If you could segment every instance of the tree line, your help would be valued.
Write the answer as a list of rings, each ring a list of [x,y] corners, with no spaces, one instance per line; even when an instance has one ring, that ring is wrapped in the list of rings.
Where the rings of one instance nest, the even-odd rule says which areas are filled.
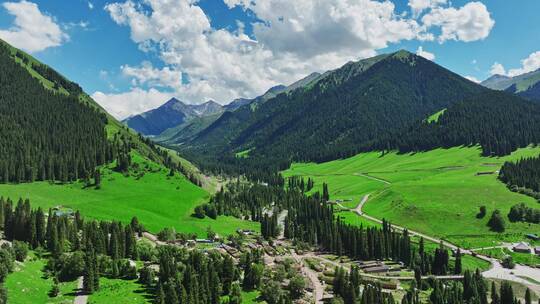
[[[533,157],[521,158],[520,160],[513,162],[505,162],[502,167],[499,173],[499,179],[503,182],[513,191],[522,193],[533,197],[540,201],[540,156]]]
[[[447,148],[461,146],[469,146],[480,145],[484,156],[504,156],[520,148],[526,147],[531,144],[540,143],[540,105],[503,92],[490,91],[456,103],[448,107],[444,113],[437,122],[419,121],[414,125],[403,132],[394,133],[379,140],[370,145],[366,146],[367,150],[374,150],[385,151],[396,150],[402,153],[428,151],[437,148]]]

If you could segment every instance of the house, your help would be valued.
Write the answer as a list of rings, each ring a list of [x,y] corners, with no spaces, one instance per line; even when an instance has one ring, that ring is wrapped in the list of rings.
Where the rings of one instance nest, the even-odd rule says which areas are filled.
[[[532,240],[540,240],[540,237],[538,235],[530,233],[531,234],[526,234],[526,237]]]
[[[529,253],[531,252],[531,248],[530,248],[529,244],[528,244],[524,242],[520,242],[513,247],[513,251],[516,252],[525,253]]]
[[[538,246],[534,248],[534,250],[535,254],[540,255],[540,246]]]
[[[388,272],[390,269],[390,267],[386,265],[381,265],[379,266],[371,267],[363,269],[364,272],[369,273],[379,273]]]

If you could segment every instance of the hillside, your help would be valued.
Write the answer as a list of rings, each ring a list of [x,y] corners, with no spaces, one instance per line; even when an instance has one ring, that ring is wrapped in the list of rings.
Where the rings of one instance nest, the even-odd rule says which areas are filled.
[[[368,150],[397,150],[402,153],[422,151],[428,151],[439,147],[448,148],[462,145],[466,146],[481,145],[483,156],[502,156],[507,155],[519,148],[523,148],[531,144],[540,143],[540,109],[539,105],[507,93],[499,91],[492,91],[455,103],[447,108],[436,121],[419,121],[408,129],[403,130],[377,140],[375,144],[369,146]]]
[[[535,71],[512,77],[509,77],[501,75],[494,75],[482,82],[481,84],[486,87],[496,90],[502,90],[511,93],[516,94],[527,99],[540,101],[540,69]]]
[[[0,41],[0,101],[0,196],[16,199],[21,197],[31,199],[34,206],[46,208],[58,207],[67,210],[79,210],[91,218],[117,220],[127,222],[135,215],[149,229],[154,232],[165,227],[174,227],[180,231],[203,234],[209,225],[222,233],[230,234],[238,227],[254,228],[255,224],[234,219],[224,218],[217,220],[191,218],[194,207],[209,199],[209,192],[215,191],[215,185],[205,179],[188,164],[170,151],[158,147],[148,140],[136,135],[107,113],[98,105],[75,83],[68,80],[57,72],[29,55]],[[199,113],[212,111],[213,105],[209,104],[192,109]],[[202,189],[180,173],[188,175],[195,181],[204,185]]]
[[[325,161],[355,154],[371,141],[411,125],[415,122],[443,109],[456,102],[486,91],[483,87],[467,80],[423,58],[404,51],[383,55],[357,62],[351,62],[336,70],[319,75],[306,84],[284,94],[280,94],[254,108],[245,106],[232,113],[227,113],[180,148],[184,154],[208,165],[218,155],[234,166],[246,164],[260,166],[287,167],[290,161]],[[248,158],[237,160],[233,154],[247,150],[251,151]],[[215,163],[209,167],[224,167]],[[205,160],[203,154],[209,156]]]
[[[123,121],[124,124],[141,134],[146,135],[158,135],[170,128],[174,128],[190,122],[193,119],[219,114],[224,110],[222,106],[212,101],[197,105],[187,104],[175,98],[172,98],[160,107],[128,118]]]
[[[477,218],[480,206],[486,206],[488,215],[498,208],[505,218],[513,205],[523,202],[529,207],[538,208],[538,202],[530,197],[512,192],[498,178],[497,172],[505,162],[538,155],[540,151],[537,147],[522,148],[506,157],[482,157],[480,147],[458,147],[447,149],[437,149],[425,152],[407,154],[372,152],[362,153],[350,158],[317,164],[311,163],[296,163],[289,169],[283,172],[285,176],[300,176],[314,179],[315,186],[312,192],[321,191],[323,183],[328,183],[331,200],[341,200],[344,207],[356,209],[365,194],[370,197],[362,208],[363,212],[380,219],[385,219],[407,228],[439,237],[466,248],[477,248],[496,245],[500,242],[514,242],[523,238],[524,234],[540,230],[540,224],[507,223],[506,232],[501,234],[490,231],[487,223],[489,216]],[[344,211],[339,214],[347,222],[360,225],[366,221],[354,212]]]

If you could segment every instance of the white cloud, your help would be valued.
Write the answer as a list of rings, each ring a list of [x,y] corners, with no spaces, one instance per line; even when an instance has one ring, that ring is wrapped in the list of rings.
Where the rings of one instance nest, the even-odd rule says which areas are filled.
[[[432,53],[425,51],[422,46],[419,46],[416,52],[416,54],[425,58],[432,61],[435,59],[435,55]]]
[[[496,62],[491,66],[490,73],[492,75],[506,75],[506,71],[503,65],[497,62]]]
[[[521,67],[516,69],[510,69],[508,72],[508,76],[512,76],[511,77],[523,74],[534,71],[538,69],[540,69],[540,51],[538,51],[531,54],[526,58],[522,60],[521,61]]]
[[[88,1],[87,5],[88,3],[88,8],[91,10],[93,10],[94,6],[92,2]]]
[[[425,10],[429,8],[434,8],[447,3],[447,0],[409,0],[408,4],[412,11],[414,16],[418,16],[420,14]]]
[[[480,2],[469,2],[462,7],[457,9],[452,7],[444,8],[435,8],[422,17],[423,24],[428,28],[435,26],[441,28],[441,33],[438,38],[441,43],[448,40],[456,40],[468,42],[485,39],[489,34],[495,23],[485,5]]]
[[[145,84],[151,86],[161,87],[178,88],[181,86],[182,76],[180,72],[173,70],[169,67],[165,67],[161,69],[154,68],[150,62],[144,61],[140,67],[132,67],[128,65],[121,66],[121,71],[124,76],[130,77],[134,80],[133,84],[137,86]]]
[[[432,18],[428,26],[420,24],[417,18],[397,13],[392,1],[357,0],[223,0],[230,8],[240,7],[251,12],[259,21],[253,23],[253,36],[246,36],[243,23],[235,31],[212,28],[208,17],[195,0],[144,0],[142,5],[134,0],[123,0],[119,2],[107,4],[105,9],[117,24],[129,27],[131,38],[143,52],[156,52],[164,65],[162,69],[143,62],[138,66],[122,66],[122,74],[133,79],[133,85],[137,87],[159,87],[172,89],[178,97],[189,102],[201,102],[211,99],[223,103],[239,97],[255,97],[276,84],[289,84],[312,72],[334,69],[351,60],[356,60],[375,55],[377,50],[405,40],[433,40],[435,35],[427,30],[438,27],[447,28],[455,21],[443,22],[448,14],[441,11],[439,18]],[[430,0],[427,8],[431,9],[423,17],[439,9],[447,0]],[[455,34],[456,39],[469,41],[475,37],[460,32]],[[466,6],[456,11],[466,16],[472,14]],[[422,5],[412,3],[411,9],[418,9]],[[182,76],[190,81],[182,83]]]
[[[465,78],[471,81],[476,83],[480,83],[481,81],[475,77],[473,76],[465,76]]]
[[[119,120],[126,118],[135,113],[141,113],[157,107],[159,106],[172,97],[175,94],[161,92],[155,89],[144,90],[140,88],[134,88],[127,92],[116,94],[103,93],[99,91],[94,93],[91,97],[107,110],[112,115]]]
[[[61,28],[52,17],[44,14],[40,11],[38,5],[34,3],[25,1],[19,2],[6,2],[2,4],[9,14],[15,16],[14,23],[12,27],[6,30],[0,30],[0,37],[16,47],[20,48],[29,52],[36,52],[41,51],[50,47],[55,47],[60,45],[69,39],[68,35],[63,32]]]

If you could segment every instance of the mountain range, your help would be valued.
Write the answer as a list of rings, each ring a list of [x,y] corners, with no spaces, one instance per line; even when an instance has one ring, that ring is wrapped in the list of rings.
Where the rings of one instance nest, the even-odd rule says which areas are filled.
[[[496,90],[502,90],[506,91],[510,93],[516,94],[522,97],[532,100],[540,101],[540,69],[520,75],[512,77],[501,75],[494,75],[482,82],[481,84],[489,88]]]

